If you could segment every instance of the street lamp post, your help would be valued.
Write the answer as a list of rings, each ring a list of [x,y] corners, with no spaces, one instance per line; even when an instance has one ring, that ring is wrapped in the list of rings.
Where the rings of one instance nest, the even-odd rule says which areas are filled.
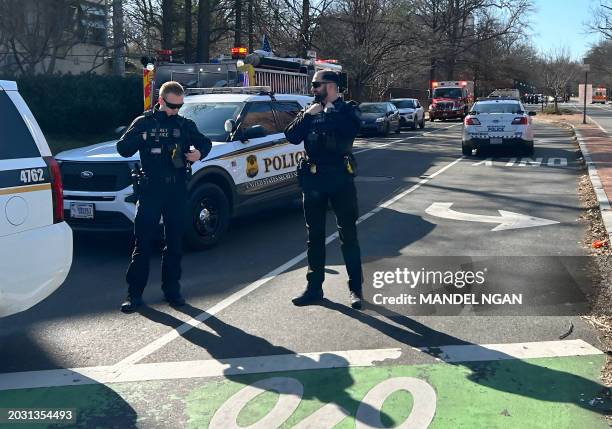
[[[586,117],[586,110],[587,90],[588,72],[590,68],[590,64],[583,64],[583,68],[585,72],[584,95],[583,93],[584,98],[583,103],[584,101],[583,108],[583,124],[587,124]]]

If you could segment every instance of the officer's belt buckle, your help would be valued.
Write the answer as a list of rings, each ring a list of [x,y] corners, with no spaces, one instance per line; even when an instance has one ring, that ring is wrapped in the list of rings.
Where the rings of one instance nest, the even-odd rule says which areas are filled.
[[[311,162],[309,169],[310,173],[312,174],[316,174],[317,172],[317,168],[316,164],[312,163]]]

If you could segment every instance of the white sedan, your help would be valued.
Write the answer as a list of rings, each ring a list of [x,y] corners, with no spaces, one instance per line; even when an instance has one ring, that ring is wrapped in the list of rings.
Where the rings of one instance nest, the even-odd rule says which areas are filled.
[[[462,153],[466,156],[471,155],[473,150],[479,150],[496,147],[513,147],[519,149],[526,155],[531,156],[534,150],[534,133],[531,116],[535,116],[536,112],[527,112],[519,100],[494,98],[479,100],[473,105],[471,110],[464,120],[462,143]]]

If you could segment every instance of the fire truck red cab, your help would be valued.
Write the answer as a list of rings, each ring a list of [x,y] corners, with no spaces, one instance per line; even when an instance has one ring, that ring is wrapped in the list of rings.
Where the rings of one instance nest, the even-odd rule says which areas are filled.
[[[444,120],[449,119],[463,119],[468,113],[473,100],[473,93],[474,83],[471,81],[437,81],[432,83],[432,87],[429,110],[429,118],[432,122],[436,119]]]

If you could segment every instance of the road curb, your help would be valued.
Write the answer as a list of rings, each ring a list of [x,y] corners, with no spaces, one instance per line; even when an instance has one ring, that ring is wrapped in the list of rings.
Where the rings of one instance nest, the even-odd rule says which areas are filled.
[[[598,201],[602,220],[608,236],[608,244],[612,244],[612,209],[607,195],[603,187],[596,165],[591,156],[586,143],[579,129],[572,124],[570,124],[575,134],[582,154],[588,169],[588,174],[597,199]]]

